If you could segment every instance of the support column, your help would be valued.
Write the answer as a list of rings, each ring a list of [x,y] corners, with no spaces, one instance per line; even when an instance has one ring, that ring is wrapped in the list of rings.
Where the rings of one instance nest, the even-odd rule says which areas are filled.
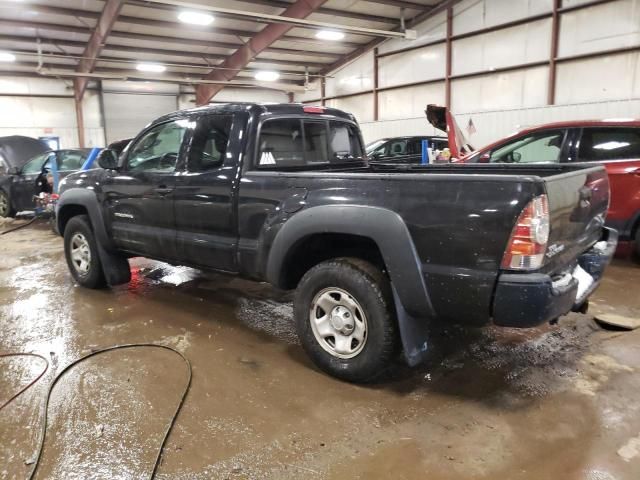
[[[74,81],[74,97],[76,116],[77,123],[78,143],[79,148],[85,148],[85,135],[84,122],[82,102],[82,95],[84,92],[84,87],[80,83],[78,77]]]
[[[325,106],[326,89],[326,81],[324,75],[321,79],[321,105],[324,106]]]
[[[556,61],[558,54],[558,45],[560,22],[560,14],[559,10],[562,6],[562,0],[554,0],[552,14],[551,39],[551,44],[549,60],[548,94],[547,103],[549,105],[555,105],[556,78]]]
[[[379,66],[378,54],[379,52],[377,46],[373,52],[373,62],[374,60],[373,69],[373,120],[376,121],[379,119],[379,100],[378,95],[379,79],[378,70]]]

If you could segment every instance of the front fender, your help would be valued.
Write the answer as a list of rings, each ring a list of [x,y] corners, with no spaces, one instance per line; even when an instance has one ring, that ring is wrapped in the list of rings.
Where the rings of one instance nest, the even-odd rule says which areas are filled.
[[[308,208],[296,214],[286,221],[277,234],[271,246],[266,267],[266,279],[274,285],[282,285],[281,279],[287,256],[293,247],[306,237],[316,234],[333,233],[354,235],[369,238],[375,242],[381,253],[394,289],[405,311],[414,317],[432,317],[434,312],[422,273],[421,264],[408,228],[400,216],[391,210],[378,207],[351,205],[327,205]]]
[[[95,234],[99,242],[106,246],[112,246],[111,241],[106,232],[102,214],[96,194],[91,190],[79,188],[72,188],[63,192],[56,205],[56,221],[58,230],[62,236],[64,233],[63,222],[66,222],[68,219],[64,212],[68,207],[84,207],[88,214]]]
[[[77,188],[73,188],[64,191],[56,205],[56,225],[59,233],[64,236],[64,224],[70,217],[64,212],[71,208],[75,215],[78,207],[83,207],[88,214],[92,229],[95,235],[98,251],[101,261],[102,267],[107,283],[112,286],[128,282],[130,278],[130,271],[126,257],[119,255],[113,242],[107,233],[102,213],[97,196],[92,190]]]

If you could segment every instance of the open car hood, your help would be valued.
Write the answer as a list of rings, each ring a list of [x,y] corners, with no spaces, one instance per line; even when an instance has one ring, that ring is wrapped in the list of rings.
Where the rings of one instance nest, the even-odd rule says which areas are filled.
[[[30,137],[14,135],[10,136],[0,137],[0,154],[4,160],[8,167],[16,167],[21,168],[32,158],[39,154],[43,153],[49,150],[48,145],[41,141]]]
[[[459,127],[454,117],[446,107],[432,104],[428,104],[425,111],[427,119],[431,125],[440,130],[446,132],[448,139],[448,143],[452,158],[461,159],[475,151],[475,150],[469,143],[463,132]]]

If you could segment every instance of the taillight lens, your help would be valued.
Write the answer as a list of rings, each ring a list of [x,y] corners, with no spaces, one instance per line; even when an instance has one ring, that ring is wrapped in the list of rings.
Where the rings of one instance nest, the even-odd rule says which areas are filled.
[[[542,266],[548,243],[550,229],[548,201],[546,194],[533,199],[522,211],[512,231],[502,262],[502,269],[526,270],[538,269]]]

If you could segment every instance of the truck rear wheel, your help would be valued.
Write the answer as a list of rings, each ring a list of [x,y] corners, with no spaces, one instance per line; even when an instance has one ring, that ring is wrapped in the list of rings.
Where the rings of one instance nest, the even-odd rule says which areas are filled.
[[[106,285],[105,279],[95,238],[87,215],[78,215],[69,220],[64,230],[64,245],[65,255],[69,270],[76,281],[83,287],[94,289],[101,288]]]
[[[294,300],[294,312],[298,335],[304,349],[316,365],[325,372],[340,379],[355,382],[370,381],[383,372],[393,360],[398,350],[398,336],[390,285],[386,277],[370,263],[358,259],[340,258],[323,262],[313,267],[304,275],[297,288]]]

